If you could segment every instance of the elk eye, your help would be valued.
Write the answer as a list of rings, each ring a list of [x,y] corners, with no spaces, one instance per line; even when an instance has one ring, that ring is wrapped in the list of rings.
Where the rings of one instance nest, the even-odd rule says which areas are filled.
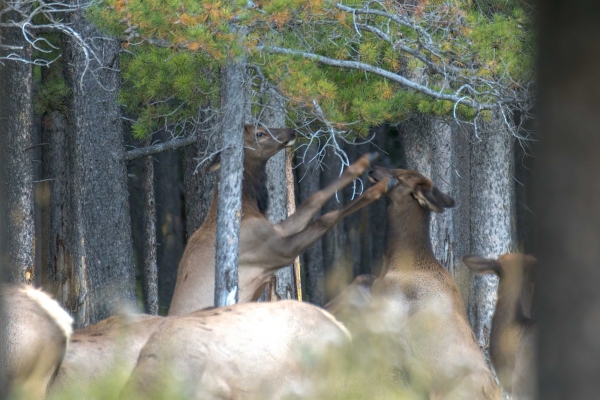
[[[264,136],[264,133],[259,131],[259,132],[256,133],[256,137],[259,138]]]

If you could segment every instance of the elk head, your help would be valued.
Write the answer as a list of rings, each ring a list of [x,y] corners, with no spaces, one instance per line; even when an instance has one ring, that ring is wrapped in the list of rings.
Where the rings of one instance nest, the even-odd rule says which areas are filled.
[[[399,183],[392,189],[386,193],[394,204],[404,204],[408,205],[416,199],[420,206],[426,209],[440,213],[446,208],[454,207],[455,203],[451,197],[442,192],[433,185],[432,181],[422,175],[418,172],[413,170],[391,169],[380,167],[374,167],[369,173],[369,180],[374,183],[386,178],[390,179],[395,178]]]
[[[264,163],[283,148],[293,146],[296,138],[296,133],[294,129],[286,128],[269,128],[261,126],[256,126],[249,124],[244,124],[244,164],[256,162]],[[207,168],[210,171],[217,171],[220,167],[220,152],[212,161]]]

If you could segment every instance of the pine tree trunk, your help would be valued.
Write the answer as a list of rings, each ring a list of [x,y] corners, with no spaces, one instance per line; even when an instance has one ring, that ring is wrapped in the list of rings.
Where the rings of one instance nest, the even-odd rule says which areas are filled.
[[[269,194],[269,207],[267,213],[267,217],[269,221],[275,224],[287,218],[288,212],[287,167],[287,155],[286,151],[281,151],[269,159],[266,166],[268,194]],[[298,297],[294,275],[293,264],[280,269],[275,273],[273,278],[268,287],[271,301],[286,299],[297,299]],[[278,128],[282,128],[286,126],[286,118],[285,99],[276,87],[269,87],[267,94],[269,98],[267,105],[262,114],[262,121],[267,127]]]
[[[323,247],[323,261],[326,279],[326,299],[331,299],[344,289],[351,280],[352,276],[351,266],[349,266],[349,261],[344,253],[346,239],[344,225],[344,221],[340,221],[322,237]],[[323,160],[323,169],[321,172],[321,186],[324,187],[334,180],[338,179],[342,170],[342,162],[335,154],[333,149],[329,147]],[[324,214],[342,207],[344,203],[344,195],[343,191],[339,191],[323,206],[322,213]]]
[[[214,113],[200,110],[198,113],[199,124],[196,133],[196,143],[183,149],[184,191],[185,215],[185,226],[186,238],[188,238],[201,226],[208,212],[213,196],[213,189],[217,181],[217,172],[204,172],[204,166],[198,167],[199,162],[203,160],[216,151],[221,148],[221,133],[216,126],[216,117]]]
[[[5,264],[5,280],[13,282],[26,282],[32,284],[34,279],[35,253],[35,233],[33,209],[34,205],[32,148],[33,142],[32,134],[33,128],[33,83],[32,66],[23,62],[5,61],[0,71],[0,127],[0,191],[4,200],[0,220],[6,232],[0,251],[0,263]],[[22,47],[22,50],[15,50],[19,57],[31,60],[32,50],[20,29],[7,28],[0,31],[2,44]],[[9,20],[15,16],[8,12],[3,17],[3,21]]]
[[[471,147],[471,194],[470,198],[471,252],[483,257],[495,258],[502,254],[512,251],[514,243],[514,196],[513,173],[514,164],[513,151],[513,138],[499,117],[495,115],[491,120],[480,124],[479,131],[480,140],[473,137]],[[487,353],[492,316],[495,308],[498,277],[490,275],[475,276],[469,307],[469,318],[480,347]]]
[[[155,175],[157,226],[157,257],[159,284],[159,310],[167,310],[172,298],[176,280],[178,265],[183,253],[184,245],[182,190],[180,182],[180,168],[179,153],[176,149],[155,155],[154,169]],[[158,139],[164,142],[169,140],[168,132],[162,131],[157,134]]]
[[[237,303],[238,297],[238,261],[239,235],[241,216],[241,190],[243,171],[243,130],[245,101],[244,80],[245,69],[243,63],[228,61],[221,76],[221,123],[223,146],[219,179],[218,206],[216,241],[215,296],[215,307],[223,306]]]
[[[157,256],[156,227],[156,215],[153,156],[148,156],[143,158],[142,163],[141,188],[143,199],[143,267],[144,304],[146,313],[153,315],[158,315],[158,279]],[[146,145],[150,144],[152,140],[147,140]]]
[[[325,274],[323,264],[323,248],[322,239],[319,239],[303,253],[302,262],[306,278],[305,284],[306,300],[317,305],[322,306],[326,303],[325,282]],[[317,161],[315,158],[319,150],[316,141],[307,147],[301,147],[296,153],[296,178],[298,182],[299,190],[299,204],[303,203],[314,193],[320,190],[320,171],[317,167]],[[318,212],[315,217],[319,216],[321,212]]]
[[[66,121],[59,119],[60,124],[66,122],[65,135],[47,137],[50,146],[45,146],[44,168],[48,178],[53,179],[51,200],[46,221],[52,221],[45,228],[47,244],[56,247],[46,253],[47,268],[52,271],[44,275],[57,290],[57,296],[72,313],[77,327],[85,326],[135,305],[135,274],[128,200],[126,166],[123,160],[124,147],[120,108],[117,103],[119,82],[118,64],[120,47],[118,41],[104,37],[79,13],[74,13],[70,21],[72,27],[94,46],[96,54],[102,57],[102,69],[95,60],[87,65],[83,51],[73,38],[66,38],[64,45],[65,74],[74,94],[68,105],[69,115]]]
[[[538,259],[539,271],[534,302],[539,300],[538,353],[538,399],[550,400],[563,399],[596,399],[600,390],[600,313],[600,267],[600,214],[597,209],[600,196],[600,158],[598,154],[600,117],[597,106],[600,89],[600,51],[598,44],[600,37],[600,8],[597,2],[576,0],[572,1],[539,2],[539,54],[538,65],[540,89],[537,116],[540,142],[536,162],[534,211],[538,238],[535,255]]]

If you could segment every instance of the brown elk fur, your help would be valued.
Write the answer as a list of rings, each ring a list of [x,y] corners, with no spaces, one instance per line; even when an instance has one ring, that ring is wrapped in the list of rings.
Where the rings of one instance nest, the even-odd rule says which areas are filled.
[[[483,258],[471,255],[463,257],[463,262],[474,272],[481,274],[495,274],[499,276],[498,297],[496,308],[492,320],[492,327],[490,337],[490,358],[502,387],[516,399],[535,399],[535,368],[534,364],[535,332],[535,326],[531,319],[531,302],[533,294],[534,275],[533,271],[536,261],[533,256],[518,254],[503,254],[496,260]]]
[[[239,303],[257,300],[270,277],[276,270],[289,264],[342,218],[376,200],[392,186],[394,182],[385,181],[371,188],[357,199],[340,210],[333,211],[311,222],[313,216],[336,191],[341,189],[360,176],[374,158],[373,154],[365,155],[346,169],[340,178],[324,189],[314,194],[290,217],[276,225],[270,224],[265,215],[266,207],[265,166],[268,159],[293,141],[295,136],[290,129],[265,129],[246,126],[245,133],[244,178],[242,192],[242,216],[240,228],[239,263]],[[217,206],[214,198],[204,224],[190,237],[179,266],[176,287],[168,315],[181,315],[214,305],[215,250]]]
[[[454,200],[436,188],[431,181],[415,171],[375,167],[369,174],[372,181],[396,178],[398,185],[387,193],[391,201],[387,213],[388,236],[383,268],[380,278],[374,283],[372,292],[374,312],[386,327],[380,333],[381,339],[387,342],[394,358],[398,376],[412,387],[427,393],[432,398],[459,399],[501,399],[501,394],[493,376],[487,366],[468,321],[465,308],[457,286],[452,277],[438,262],[433,253],[429,235],[430,211],[441,212],[446,208],[454,206]]]
[[[1,344],[0,370],[8,377],[8,388],[11,392],[11,398],[33,400],[44,399],[48,383],[57,370],[65,354],[71,332],[72,318],[56,302],[43,292],[27,285],[19,284],[17,285],[3,285],[1,289],[0,303],[2,307],[0,318],[4,336]]]
[[[141,351],[138,362],[124,391],[123,399],[147,399],[171,386],[182,398],[202,400],[217,399],[252,399],[315,398],[308,395],[313,380],[319,378],[314,371],[314,367],[330,348],[348,345],[351,338],[345,327],[327,312],[310,304],[296,301],[285,300],[276,302],[258,303],[249,303],[198,311],[184,316],[169,317],[157,328]]]

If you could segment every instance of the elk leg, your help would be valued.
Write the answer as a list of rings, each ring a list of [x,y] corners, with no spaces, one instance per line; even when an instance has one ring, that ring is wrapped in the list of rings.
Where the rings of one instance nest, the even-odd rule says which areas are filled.
[[[299,254],[303,252],[307,249],[316,241],[320,238],[337,223],[344,218],[378,199],[398,183],[395,179],[388,180],[387,178],[380,181],[369,189],[359,197],[342,208],[338,210],[331,211],[312,222],[303,230],[290,236],[281,238],[274,243],[272,248],[275,252],[292,261]]]
[[[337,191],[342,189],[363,173],[378,156],[378,153],[368,153],[361,157],[347,168],[342,174],[339,179],[335,180],[326,187],[310,196],[297,210],[294,214],[278,224],[274,226],[281,236],[288,237],[301,231],[307,227],[316,212],[320,210],[323,206]]]

